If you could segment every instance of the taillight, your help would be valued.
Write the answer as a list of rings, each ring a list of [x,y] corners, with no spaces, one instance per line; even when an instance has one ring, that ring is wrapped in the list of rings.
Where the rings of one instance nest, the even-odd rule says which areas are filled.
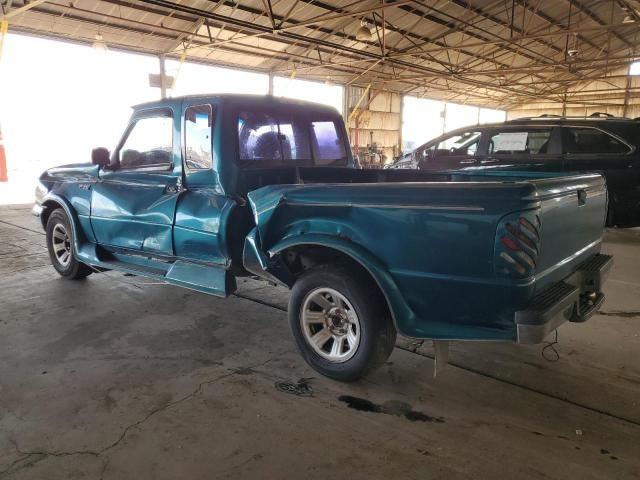
[[[498,273],[523,277],[532,275],[536,269],[540,246],[540,218],[532,212],[506,216],[497,228],[497,242],[495,248],[496,258],[495,262]]]

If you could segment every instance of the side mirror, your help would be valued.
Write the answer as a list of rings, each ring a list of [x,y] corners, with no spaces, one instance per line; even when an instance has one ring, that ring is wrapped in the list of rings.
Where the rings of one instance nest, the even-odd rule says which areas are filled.
[[[101,147],[92,149],[91,159],[93,165],[97,165],[102,167],[106,166],[110,164],[110,153],[108,149]]]

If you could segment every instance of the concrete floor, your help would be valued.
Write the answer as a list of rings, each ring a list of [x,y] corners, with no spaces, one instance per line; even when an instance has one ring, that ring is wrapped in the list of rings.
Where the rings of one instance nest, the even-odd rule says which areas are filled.
[[[615,254],[616,264],[607,285],[607,300],[601,312],[584,325],[566,325],[559,330],[558,362],[543,360],[540,346],[523,347],[507,344],[453,344],[450,367],[436,379],[430,378],[432,349],[401,340],[386,366],[358,384],[340,384],[316,375],[295,352],[285,319],[286,292],[251,280],[243,282],[237,296],[224,300],[115,273],[93,276],[82,282],[60,280],[49,263],[41,230],[26,206],[0,207],[0,479],[154,479],[281,478],[560,479],[640,479],[640,232],[609,231],[604,251]],[[275,383],[309,378],[313,396],[295,396],[276,389]],[[343,396],[366,399],[380,406],[377,413],[349,408],[372,406]]]

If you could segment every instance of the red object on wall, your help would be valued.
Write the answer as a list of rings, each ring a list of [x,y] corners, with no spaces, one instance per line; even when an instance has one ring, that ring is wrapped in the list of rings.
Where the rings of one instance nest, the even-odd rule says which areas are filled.
[[[6,156],[4,146],[2,140],[2,133],[0,128],[0,182],[8,182],[7,169]]]

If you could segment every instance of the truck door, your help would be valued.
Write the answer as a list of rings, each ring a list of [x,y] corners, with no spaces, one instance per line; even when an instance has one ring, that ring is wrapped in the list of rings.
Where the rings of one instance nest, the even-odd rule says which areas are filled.
[[[220,129],[215,120],[217,111],[215,105],[202,103],[195,100],[185,100],[183,104],[182,131],[182,162],[184,167],[185,191],[178,202],[173,236],[176,256],[187,260],[205,262],[225,268],[229,265],[231,256],[226,247],[225,234],[231,211],[237,204],[223,192],[218,179],[219,156],[214,146],[214,133]]]
[[[123,248],[139,253],[147,253],[171,256],[174,254],[172,240],[172,229],[177,200],[182,190],[182,166],[176,151],[179,141],[173,112],[169,109],[154,109],[135,113],[114,155],[114,167],[100,171],[99,181],[94,185],[91,201],[91,224],[98,243],[105,246]]]

